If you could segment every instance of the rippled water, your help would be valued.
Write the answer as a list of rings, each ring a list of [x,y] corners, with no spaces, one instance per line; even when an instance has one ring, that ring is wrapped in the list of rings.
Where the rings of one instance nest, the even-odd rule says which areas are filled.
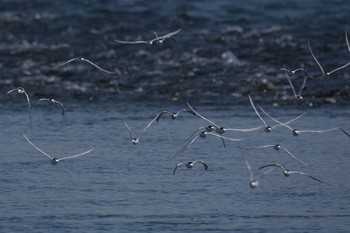
[[[349,138],[339,131],[320,134],[303,134],[295,138],[288,129],[282,127],[276,128],[269,135],[262,130],[249,133],[225,133],[231,137],[244,137],[242,142],[226,142],[227,148],[223,147],[221,141],[214,137],[200,138],[187,149],[182,157],[170,160],[173,154],[184,145],[187,138],[196,128],[208,124],[200,119],[184,114],[174,121],[165,117],[150,127],[146,133],[141,135],[139,144],[132,145],[127,131],[121,120],[125,120],[137,136],[147,124],[164,106],[158,107],[139,105],[131,108],[129,104],[104,105],[67,103],[65,116],[61,118],[59,107],[43,105],[32,108],[33,128],[29,128],[26,108],[21,105],[2,105],[1,136],[1,190],[0,231],[5,232],[165,232],[230,232],[237,231],[248,232],[347,232],[348,226],[350,197],[347,168],[349,164],[348,145]],[[246,100],[247,104],[222,108],[198,106],[198,111],[219,124],[228,127],[244,128],[258,126],[260,122]],[[321,129],[338,126],[349,130],[348,123],[349,110],[344,108],[329,107],[308,110],[305,116],[292,124],[299,129]],[[322,184],[306,177],[295,175],[285,178],[279,169],[267,175],[254,190],[249,187],[249,173],[244,162],[243,157],[248,159],[256,176],[262,173],[257,168],[268,163],[282,163],[292,170],[308,172],[326,183]],[[25,141],[22,132],[44,151],[59,158],[95,148],[89,155],[71,160],[63,160],[56,166],[52,166],[47,158]],[[238,146],[248,147],[279,143],[304,161],[310,164],[310,168],[301,165],[281,151],[277,152],[271,148],[256,150],[241,150]],[[293,108],[275,109],[264,105],[265,109],[282,120],[288,120],[304,111]],[[177,170],[175,177],[172,173],[177,163],[203,159],[210,168],[205,172],[202,166],[196,166],[191,170],[181,167]],[[176,111],[185,105],[174,105],[165,109]]]
[[[208,123],[185,113],[175,121],[165,116],[145,133],[141,130],[162,110],[175,111],[186,107],[186,100],[205,116],[223,126],[237,128],[255,127],[261,124],[250,105],[247,95],[250,91],[256,105],[261,105],[276,118],[287,121],[302,113],[307,113],[291,125],[298,129],[323,129],[341,127],[349,132],[349,67],[326,79],[320,79],[320,73],[307,48],[307,41],[327,72],[350,61],[350,56],[345,43],[345,32],[348,31],[350,6],[344,1],[249,1],[245,3],[228,1],[82,1],[32,1],[0,1],[0,129],[0,175],[0,232],[240,232],[346,232],[349,228],[348,220],[350,216],[348,137],[340,131],[317,134],[303,134],[295,138],[287,128],[281,126],[268,135],[262,130],[249,133],[224,133],[228,137],[245,138],[242,142],[227,142],[226,149],[217,137],[198,138],[180,158],[169,160],[184,144],[187,138],[200,126]],[[301,175],[283,176],[280,170],[273,171],[262,179],[257,189],[249,188],[249,173],[242,158],[248,159],[256,176],[260,174],[259,167],[269,163],[281,163],[292,170],[304,171],[322,180],[322,184]],[[284,66],[291,68],[304,67],[310,72],[301,101],[294,100],[287,78],[279,70]],[[161,35],[182,28],[175,41],[168,41],[159,46],[117,44],[114,40],[152,39],[151,29]],[[90,154],[71,160],[63,160],[56,166],[51,165],[49,159],[32,147],[24,138],[23,133],[46,152],[60,158],[95,148]],[[281,151],[268,148],[257,150],[243,150],[239,148],[279,143],[312,167],[302,166]],[[119,75],[107,75],[86,63],[73,62],[58,69],[47,69],[75,57],[83,57]],[[30,128],[25,97],[14,92],[7,95],[7,91],[19,86],[24,87],[32,102],[32,128]],[[173,176],[172,171],[178,163],[203,159],[210,168],[205,172],[200,164],[190,170],[181,166]],[[43,97],[52,97],[65,104],[65,115],[61,117],[60,107],[37,101]],[[121,120],[126,121],[140,141],[138,145],[131,145],[128,132]],[[302,85],[302,77],[296,76],[291,79],[297,88]]]
[[[154,2],[136,1],[65,1],[60,3],[43,1],[2,1],[0,14],[1,92],[17,86],[23,86],[33,96],[42,96],[53,95],[61,98],[109,101],[182,101],[188,98],[211,104],[222,103],[243,103],[246,92],[253,91],[266,100],[278,100],[290,98],[292,94],[287,79],[279,70],[284,66],[290,69],[304,66],[309,72],[309,78],[303,95],[313,102],[346,104],[349,100],[349,69],[338,71],[331,79],[319,80],[321,74],[307,48],[308,40],[326,72],[349,62],[350,56],[345,44],[345,32],[349,30],[350,20],[348,14],[350,7],[345,1],[250,1],[246,3],[227,1],[170,1]],[[162,46],[132,45],[118,44],[115,39],[124,40],[151,39],[154,35],[149,30],[154,30],[160,35],[179,29],[183,28],[181,32],[175,36],[176,41],[166,41]],[[89,59],[105,69],[119,73],[119,75],[108,75],[85,63],[76,62],[57,69],[46,69],[76,57],[82,57]],[[293,77],[295,85],[300,86],[302,77]]]

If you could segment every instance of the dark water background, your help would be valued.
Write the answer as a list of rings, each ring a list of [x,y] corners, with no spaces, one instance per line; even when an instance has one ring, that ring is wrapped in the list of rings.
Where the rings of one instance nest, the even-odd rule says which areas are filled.
[[[326,79],[319,79],[321,74],[307,48],[308,40],[324,69],[329,71],[350,61],[350,55],[345,42],[345,32],[350,30],[350,4],[345,1],[274,1],[108,1],[0,1],[0,129],[0,232],[345,232],[349,231],[350,208],[349,179],[349,138],[340,131],[318,134],[303,134],[294,138],[288,129],[281,127],[268,134],[261,130],[250,133],[227,133],[227,136],[245,138],[241,143],[227,142],[226,150],[217,138],[198,139],[180,158],[169,160],[194,130],[208,123],[183,113],[175,122],[165,116],[143,135],[142,130],[157,113],[163,110],[176,111],[186,106],[186,99],[202,114],[226,127],[243,128],[255,127],[261,123],[250,106],[247,94],[251,93],[255,102],[279,119],[287,121],[301,113],[307,113],[291,126],[300,129],[323,129],[339,127],[349,131],[349,67]],[[258,168],[268,163],[282,163],[292,170],[299,170],[312,174],[326,183],[321,184],[309,178],[296,175],[286,178],[277,170],[265,177],[256,190],[249,187],[249,173],[242,158],[248,158],[255,175],[261,174]],[[310,73],[303,95],[304,101],[294,101],[287,78],[279,71],[284,65],[288,68],[305,67]],[[114,40],[152,39],[153,34],[147,30],[154,30],[161,35],[182,28],[175,41],[168,41],[159,46],[117,44]],[[63,161],[53,167],[47,158],[25,141],[21,133],[25,134],[47,153],[60,157],[68,156],[93,148],[91,154],[75,159]],[[300,165],[281,151],[277,152],[272,149],[242,150],[237,146],[257,146],[279,143],[309,164],[310,168]],[[75,57],[87,58],[105,69],[119,72],[119,75],[108,75],[85,63],[75,62],[55,70],[46,69]],[[29,127],[27,108],[24,96],[6,92],[18,86],[24,87],[35,106],[32,110],[33,128]],[[196,165],[191,171],[181,166],[174,177],[172,172],[177,163],[203,159],[209,166],[208,172]],[[61,118],[59,106],[36,102],[41,97],[52,97],[64,103],[66,112]],[[136,135],[141,134],[140,143],[135,146],[130,143],[128,133],[121,120],[126,120]],[[296,76],[291,79],[297,86],[301,86],[302,77]]]

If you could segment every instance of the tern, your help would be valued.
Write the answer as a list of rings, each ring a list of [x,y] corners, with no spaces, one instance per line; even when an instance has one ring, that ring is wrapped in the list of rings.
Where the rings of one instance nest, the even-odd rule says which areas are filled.
[[[186,112],[190,113],[195,116],[196,116],[196,113],[194,112],[190,109],[187,109],[185,108],[178,111],[179,112],[174,112],[164,111],[160,112],[155,118],[151,120],[149,124],[144,128],[144,132],[145,131],[156,121],[158,122],[161,117],[165,114],[166,114],[170,115],[171,119],[175,120],[175,118],[176,120],[181,112]]]
[[[291,171],[283,167],[282,165],[278,164],[267,164],[269,165],[265,165],[259,168],[260,169],[262,169],[268,167],[275,166],[273,167],[278,167],[283,170],[283,175],[287,177],[291,175],[292,174],[300,174],[311,178],[321,183],[325,183],[324,182],[310,175],[303,172],[297,171]]]
[[[345,68],[350,65],[350,62],[329,72],[325,72],[318,60],[316,58],[312,51],[309,41],[308,43],[308,47],[311,54],[313,58],[317,64],[320,69],[322,73],[322,78],[326,78],[330,76],[332,74],[340,70]],[[346,37],[347,39],[347,36]]]
[[[27,93],[24,88],[20,87],[16,87],[18,88],[15,88],[7,92],[7,94],[9,94],[14,91],[17,91],[17,93],[22,94],[24,94],[26,98],[28,105],[28,110],[30,123],[30,127],[32,128],[31,113],[31,105],[29,97]]]
[[[328,129],[316,130],[302,130],[294,129],[287,124],[281,122],[270,115],[263,109],[259,106],[261,110],[267,116],[277,123],[283,126],[284,126],[292,131],[293,136],[298,136],[303,133],[323,133],[338,130],[344,131],[337,127]]]
[[[130,41],[115,40],[116,42],[124,44],[147,44],[152,45],[157,44],[161,44],[167,39],[172,39],[174,40],[173,36],[181,31],[183,29],[179,29],[175,31],[159,37],[157,33],[151,30],[155,35],[156,37],[154,39],[148,40]]]
[[[135,145],[138,143],[139,143],[139,141],[140,137],[135,137],[132,132],[130,128],[125,121],[122,120],[122,121],[127,128],[128,132],[129,131],[131,139],[131,143]]]
[[[187,100],[187,105],[189,106],[190,110],[194,112],[196,115],[197,116],[210,123],[211,125],[207,127],[210,127],[210,129],[214,129],[215,131],[216,132],[221,135],[222,134],[225,132],[223,127],[218,126],[217,124],[210,120],[200,114],[195,110],[193,108],[188,102]],[[221,138],[221,139],[224,146],[225,147],[226,147],[224,139],[224,137]]]
[[[171,159],[173,159],[183,154],[188,147],[199,137],[201,138],[205,138],[209,135],[212,135],[218,137],[222,139],[233,141],[241,141],[244,139],[242,138],[237,138],[239,139],[227,137],[220,135],[216,133],[204,131],[203,131],[197,135],[193,137],[179,150],[175,153]]]
[[[86,62],[90,64],[101,71],[102,71],[109,74],[113,74],[114,75],[119,73],[115,72],[112,72],[104,69],[97,65],[91,61],[82,57],[76,57],[78,58],[74,58],[67,61],[63,63],[53,67],[47,68],[50,69],[55,69],[65,65],[74,61],[81,61]]]
[[[195,162],[181,163],[177,164],[177,165],[174,170],[173,173],[174,176],[175,174],[175,173],[178,167],[183,166],[181,165],[185,165],[188,169],[194,168],[193,167],[196,163],[200,163],[203,164],[205,170],[209,169],[208,168],[208,166],[205,162],[201,161],[193,161]]]
[[[56,165],[58,162],[62,160],[75,158],[89,153],[94,149],[91,149],[82,153],[71,156],[65,157],[59,159],[51,156],[42,150],[30,141],[25,134],[23,134],[24,138],[36,149],[40,152],[45,155],[49,158],[50,158],[51,162],[52,165]]]
[[[64,116],[64,105],[60,102],[56,100],[53,98],[42,98],[38,100],[41,101],[48,101],[48,102],[50,105],[55,104],[59,104],[61,107],[61,115]]]
[[[298,158],[288,150],[279,144],[274,144],[276,145],[266,145],[255,147],[240,147],[240,149],[256,149],[267,148],[271,147],[275,149],[277,151],[279,151],[281,149],[283,150],[288,154],[294,159],[306,166],[311,166],[309,165]]]
[[[274,168],[273,168],[264,172],[264,173],[257,178],[254,178],[252,170],[250,165],[247,159],[245,159],[245,161],[247,168],[249,171],[250,176],[250,180],[249,184],[252,189],[256,188],[259,184],[259,181],[266,175],[272,171],[276,169]]]
[[[250,95],[248,93],[248,95],[251,105],[253,108],[256,114],[263,123],[265,127],[264,126],[264,131],[268,133],[272,131],[272,129],[273,129],[280,126],[285,125],[287,125],[303,116],[305,114],[302,114],[293,119],[290,120],[284,123],[281,122],[274,126],[271,126],[267,125],[266,121],[263,119],[257,110],[254,104]],[[259,105],[260,109],[263,109],[260,107]]]
[[[302,97],[301,93],[305,86],[308,75],[306,70],[302,68],[299,68],[295,70],[289,70],[285,68],[280,69],[285,71],[287,75],[286,76],[291,87],[293,92],[294,98],[301,99],[303,99],[303,95]],[[304,75],[304,77],[302,85],[300,89],[299,90],[298,94],[297,94],[294,86],[289,76],[295,75],[294,74],[298,71],[303,71]]]

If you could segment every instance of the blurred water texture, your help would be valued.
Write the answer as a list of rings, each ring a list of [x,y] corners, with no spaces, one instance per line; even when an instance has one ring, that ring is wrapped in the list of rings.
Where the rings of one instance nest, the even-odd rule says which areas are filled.
[[[250,133],[227,133],[227,136],[246,139],[240,143],[227,142],[227,148],[223,147],[220,139],[209,136],[205,139],[198,138],[179,159],[169,160],[193,131],[208,123],[185,113],[174,122],[167,115],[143,134],[142,130],[161,110],[176,111],[186,106],[186,100],[205,116],[221,125],[234,128],[255,127],[261,123],[251,107],[246,94],[251,93],[254,101],[278,119],[287,121],[302,113],[307,113],[292,125],[298,129],[323,129],[339,127],[349,131],[349,67],[326,79],[320,79],[320,73],[307,48],[307,41],[327,72],[350,61],[350,56],[345,43],[345,32],[350,30],[350,5],[345,1],[153,1],[0,1],[0,129],[1,160],[0,165],[0,232],[282,232],[348,232],[350,214],[348,137],[339,131],[320,134],[306,134],[294,137],[288,129],[281,126],[268,135],[263,130]],[[248,158],[255,175],[261,174],[258,168],[268,163],[282,163],[292,170],[301,170],[320,178],[325,184],[297,175],[285,178],[279,169],[264,177],[257,189],[249,188],[249,173],[242,158]],[[304,101],[295,101],[286,76],[278,70],[285,66],[291,69],[304,66],[310,75],[303,93]],[[182,28],[175,41],[168,41],[159,46],[117,44],[114,40],[152,39],[152,29],[160,35]],[[47,158],[34,149],[23,137],[22,132],[46,152],[60,158],[94,148],[91,154],[75,159],[60,162],[57,166],[52,166]],[[279,143],[304,161],[311,164],[310,168],[302,166],[282,152],[271,149],[243,150],[238,146],[259,146]],[[76,62],[54,70],[48,68],[75,57],[83,57],[94,62],[105,69],[116,71],[120,75],[108,75],[85,63]],[[6,92],[18,86],[24,87],[35,105],[32,109],[33,128],[29,127],[27,108],[24,96]],[[181,166],[172,176],[176,163],[203,159],[210,167],[206,172],[200,165],[190,169]],[[52,97],[64,103],[66,112],[62,118],[59,106],[36,102],[43,97]],[[126,121],[136,135],[141,135],[139,145],[132,145],[122,120]],[[297,75],[292,82],[299,87],[303,81]]]

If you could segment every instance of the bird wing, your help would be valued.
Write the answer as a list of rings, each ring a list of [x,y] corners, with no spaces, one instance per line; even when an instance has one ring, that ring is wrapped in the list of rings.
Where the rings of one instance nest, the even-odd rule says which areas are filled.
[[[267,123],[266,123],[262,117],[261,117],[256,108],[254,104],[250,95],[251,94],[248,94],[249,100],[251,104],[251,105],[253,108],[255,112],[260,119],[263,123],[265,126],[266,127],[268,127]]]
[[[292,157],[296,160],[300,162],[301,163],[306,166],[311,166],[309,165],[298,158],[294,155],[288,150],[285,148],[281,146],[282,149],[286,152]]]
[[[163,112],[162,112],[160,113],[150,121],[146,127],[144,129],[144,133],[155,121],[159,121],[157,119],[161,118],[160,117],[161,114],[162,116]]]
[[[208,168],[208,165],[203,161],[194,161],[193,164],[199,163],[203,164],[205,170],[209,169]]]
[[[64,116],[64,111],[65,113],[64,106],[60,101],[54,100],[53,101],[53,102],[58,104],[61,105],[61,109],[62,113],[61,112],[62,116]]]
[[[160,37],[158,37],[158,40],[164,40],[166,38],[172,37],[174,35],[180,32],[182,29],[181,28],[177,30],[169,33]]]
[[[76,58],[74,58],[67,61],[58,65],[53,67],[49,67],[48,69],[55,69],[59,67],[63,66],[76,60],[77,60],[81,59],[78,57]]]
[[[185,108],[180,110],[176,113],[178,114],[182,112],[186,112],[190,113],[195,116],[197,115],[195,112],[190,109]]]
[[[189,141],[179,150],[170,158],[170,160],[175,158],[183,154],[186,149],[200,136],[198,135],[195,136]]]
[[[347,34],[347,31],[345,34],[347,47],[350,53],[350,46]]]
[[[334,71],[327,72],[327,75],[331,75],[331,74],[336,72],[344,68],[345,68],[350,65],[350,62],[340,67],[333,70]]]
[[[310,45],[310,42],[308,42],[308,47],[311,54],[313,58],[319,67],[323,75],[326,74],[324,70],[317,59],[316,58],[313,53]]]
[[[52,157],[45,152],[39,148],[27,138],[25,134],[23,133],[24,138],[36,149],[40,152],[45,155],[51,159],[54,159]]]
[[[117,74],[116,72],[112,72],[104,69],[97,65],[91,61],[87,59],[83,58],[81,58],[81,60],[86,62],[92,65],[98,69],[106,73],[111,74]]]
[[[280,125],[276,125],[271,128],[274,128],[278,126],[284,126],[290,129],[290,130],[294,130],[288,125],[289,124],[283,123],[280,121],[276,119],[269,114],[260,106],[259,105],[260,110],[267,116],[274,121]]]
[[[248,132],[255,131],[262,128],[262,126],[260,126],[258,127],[246,129],[229,128],[225,128],[225,131],[233,131],[244,132]]]
[[[214,133],[210,132],[205,132],[209,135],[212,135],[217,137],[221,137],[219,138],[224,139],[232,141],[240,141],[244,140],[243,138],[239,138],[235,139],[237,138],[232,138],[224,136]]]
[[[67,159],[75,158],[86,154],[91,152],[91,151],[95,149],[91,149],[82,153],[71,156],[65,157],[58,159],[58,161],[64,160]]]
[[[348,133],[344,130],[340,128],[338,129],[340,130],[349,137],[350,137],[350,134]]]
[[[286,170],[285,169],[282,165],[278,164],[268,164],[263,166],[262,166],[258,169],[260,169],[273,166],[281,168],[282,170]]]
[[[162,115],[166,113],[171,115],[172,113],[168,111],[163,111],[161,112],[157,115],[156,120],[158,122]]]
[[[204,120],[215,126],[218,130],[220,127],[212,121],[206,118],[193,109],[191,105],[187,102],[188,107],[189,105],[190,110],[194,112],[195,114]]]
[[[145,41],[141,40],[137,41],[129,41],[115,40],[116,42],[124,44],[148,44],[149,42],[150,41]]]
[[[185,163],[179,163],[175,168],[173,172],[173,175],[175,175],[175,173],[178,167],[179,167]]]
[[[310,177],[311,178],[321,183],[325,183],[324,182],[306,173],[298,171],[288,171],[292,174],[299,174]]]
[[[122,121],[127,128],[127,129],[129,132],[131,138],[134,138],[133,134],[130,128],[124,120],[122,120]]]
[[[238,147],[241,149],[257,149],[270,147],[274,147],[276,145],[262,145],[264,146],[252,147]]]
[[[248,170],[249,170],[250,177],[250,181],[254,180],[254,179],[251,167],[247,159],[246,158],[244,159]]]

